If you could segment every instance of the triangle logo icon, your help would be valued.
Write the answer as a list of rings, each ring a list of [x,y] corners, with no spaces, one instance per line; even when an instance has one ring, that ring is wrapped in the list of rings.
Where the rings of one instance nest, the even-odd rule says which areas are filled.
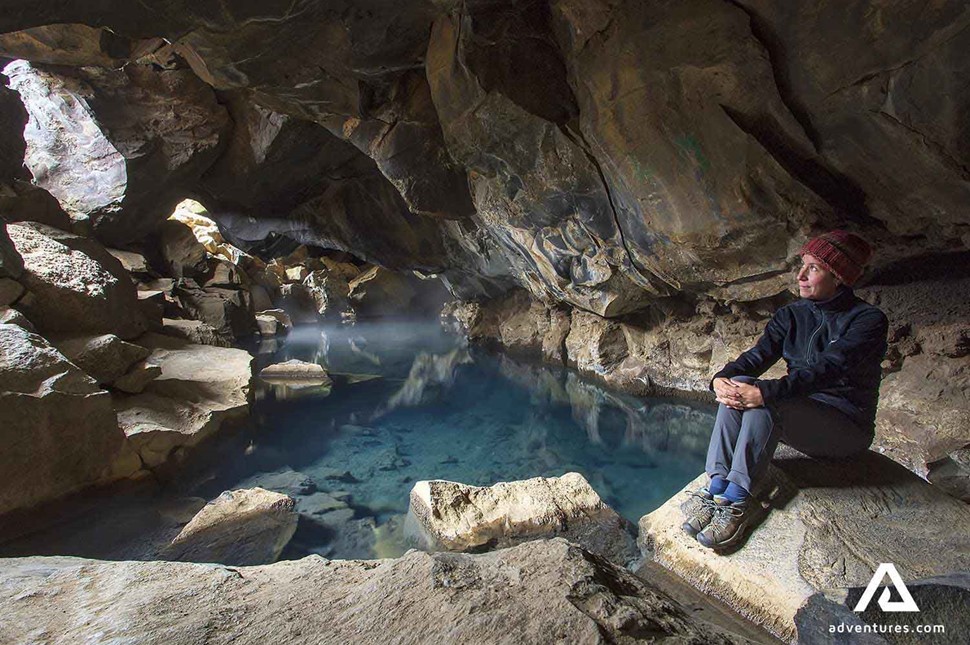
[[[881,610],[885,612],[918,612],[919,609],[893,563],[880,563],[873,576],[854,609],[853,612],[861,612],[866,610],[885,576],[888,575],[892,584],[901,599],[892,602],[889,586],[885,587],[877,602]]]

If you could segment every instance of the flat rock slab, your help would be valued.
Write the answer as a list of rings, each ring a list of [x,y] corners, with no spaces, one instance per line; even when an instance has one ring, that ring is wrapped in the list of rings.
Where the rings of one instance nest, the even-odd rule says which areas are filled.
[[[476,551],[507,546],[529,540],[561,536],[580,544],[585,548],[622,565],[626,565],[637,557],[631,524],[605,504],[581,474],[568,473],[558,478],[538,477],[520,481],[498,483],[490,487],[478,487],[442,480],[418,481],[411,491],[408,524],[408,533],[427,548],[455,551]]]
[[[297,529],[298,516],[295,510],[296,501],[287,495],[258,488],[225,492],[201,509],[173,540],[169,548],[162,554],[162,558],[190,562],[210,562],[238,566],[274,563]]]
[[[764,522],[755,529],[739,550],[719,555],[699,544],[680,529],[683,521],[679,506],[692,491],[708,482],[705,474],[697,478],[656,511],[640,519],[640,544],[644,553],[703,591],[719,598],[744,615],[789,642],[796,637],[795,614],[816,591],[867,585],[879,563],[893,562],[905,581],[970,569],[970,507],[949,496],[882,455],[870,452],[855,460],[831,461],[813,460],[785,447],[776,454],[765,487],[771,508]]]
[[[330,561],[315,556],[263,566],[232,568],[216,565],[167,562],[105,562],[63,557],[8,558],[0,572],[0,605],[9,641],[65,643],[121,641],[151,644],[186,643],[270,643],[281,645],[311,642],[481,643],[616,642],[647,640],[721,644],[742,641],[694,621],[681,606],[630,573],[558,538],[482,555],[411,552],[396,560]]]
[[[331,381],[326,371],[321,365],[294,359],[269,366],[260,370],[260,378],[267,381],[306,381],[318,383],[326,383]]]

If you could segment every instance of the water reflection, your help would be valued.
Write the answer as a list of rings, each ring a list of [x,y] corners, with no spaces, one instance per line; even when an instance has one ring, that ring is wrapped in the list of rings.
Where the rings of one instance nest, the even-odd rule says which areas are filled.
[[[293,359],[321,364],[333,381],[324,389],[254,381],[253,425],[226,436],[197,453],[152,499],[115,500],[111,509],[97,504],[89,515],[79,514],[44,533],[2,548],[8,553],[68,553],[93,557],[151,557],[151,548],[131,546],[151,535],[165,536],[179,528],[153,507],[214,498],[227,489],[262,486],[290,494],[298,500],[300,526],[283,557],[298,558],[314,552],[332,558],[391,557],[409,548],[402,530],[411,487],[417,480],[439,478],[479,485],[576,471],[582,473],[607,503],[633,522],[665,501],[702,470],[714,408],[672,399],[642,399],[613,392],[563,369],[525,362],[467,347],[460,337],[444,333],[437,323],[407,324],[384,322],[297,328],[274,347],[262,345],[254,363],[256,373],[267,365]]]

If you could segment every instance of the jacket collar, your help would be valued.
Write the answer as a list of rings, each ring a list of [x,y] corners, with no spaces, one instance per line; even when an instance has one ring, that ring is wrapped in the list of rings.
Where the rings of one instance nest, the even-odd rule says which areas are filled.
[[[836,311],[848,309],[855,300],[854,291],[849,287],[842,284],[834,296],[826,300],[816,301],[809,300],[810,304],[819,309],[825,311]]]

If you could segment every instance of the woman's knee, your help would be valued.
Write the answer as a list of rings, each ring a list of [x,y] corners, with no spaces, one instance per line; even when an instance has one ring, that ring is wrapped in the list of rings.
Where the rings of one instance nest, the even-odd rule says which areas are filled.
[[[753,384],[757,380],[755,377],[743,375],[736,376],[730,377],[730,380],[742,383],[749,384]]]

